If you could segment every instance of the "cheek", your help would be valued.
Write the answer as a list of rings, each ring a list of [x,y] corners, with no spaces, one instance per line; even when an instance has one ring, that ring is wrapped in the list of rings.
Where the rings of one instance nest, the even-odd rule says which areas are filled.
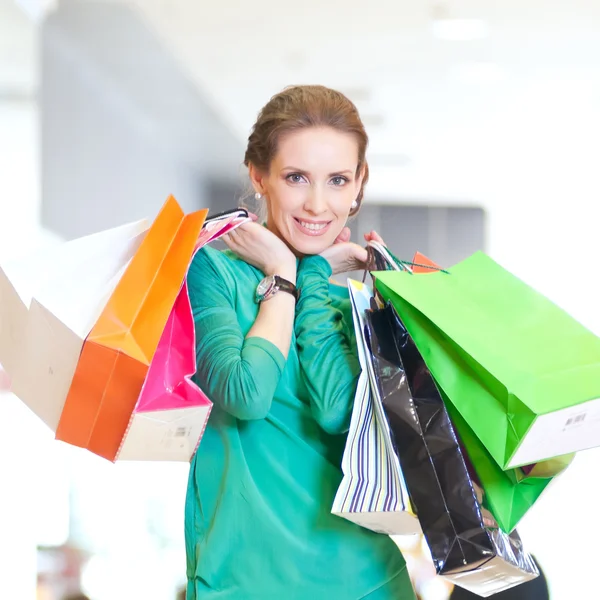
[[[332,227],[329,233],[329,239],[330,243],[334,243],[333,242],[340,234],[346,225],[346,219],[340,219],[335,223],[335,227]]]
[[[337,191],[331,195],[330,206],[331,210],[339,217],[348,216],[357,194],[353,188],[349,186],[347,189]]]
[[[283,218],[292,214],[305,204],[306,196],[306,190],[300,187],[296,188],[293,188],[284,184],[274,188],[271,199],[273,210],[273,214]]]

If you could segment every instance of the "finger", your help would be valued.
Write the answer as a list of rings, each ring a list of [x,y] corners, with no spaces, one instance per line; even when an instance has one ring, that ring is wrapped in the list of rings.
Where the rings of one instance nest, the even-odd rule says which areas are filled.
[[[340,243],[345,243],[349,241],[351,236],[351,233],[350,228],[346,227],[345,226],[337,237],[334,242],[335,244]]]
[[[258,221],[258,215],[254,214],[255,213],[248,212],[248,217],[254,222]]]
[[[386,246],[385,241],[384,243],[383,238],[375,231],[373,230],[363,235],[365,236],[364,237],[367,242],[371,241],[375,241],[383,245],[384,246]]]
[[[355,251],[354,258],[358,263],[364,266],[367,263],[368,259],[368,253],[366,249],[362,247],[358,246],[357,246]]]
[[[229,233],[230,246],[233,250],[233,245],[237,248],[242,247],[247,239],[248,241],[248,232],[242,231],[242,227],[239,227]]]
[[[229,232],[220,237],[222,238],[221,239],[226,245],[230,250],[235,250],[235,249],[239,244],[235,243],[235,242],[231,234],[234,232]]]
[[[384,246],[386,246],[386,245],[382,237],[375,231],[373,231],[372,233],[373,237],[371,238],[378,242]]]
[[[236,233],[239,235],[247,234],[247,233],[252,231],[253,227],[255,227],[257,223],[253,222],[246,222],[239,226],[234,229],[231,233]]]

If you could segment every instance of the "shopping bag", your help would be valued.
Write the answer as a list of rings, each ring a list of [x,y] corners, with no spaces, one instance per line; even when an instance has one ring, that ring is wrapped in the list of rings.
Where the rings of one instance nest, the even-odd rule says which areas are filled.
[[[453,425],[456,431],[473,478],[481,487],[485,493],[487,507],[503,531],[510,533],[550,485],[554,478],[568,466],[563,464],[562,470],[558,468],[552,469],[544,462],[533,466],[533,470],[528,473],[522,473],[520,468],[503,471],[492,458],[457,410],[441,390],[442,395]],[[536,466],[544,475],[534,475]]]
[[[1,365],[0,366],[0,393],[11,390],[10,389],[10,379],[8,375]]]
[[[576,456],[572,453],[567,455],[561,456],[551,459],[516,469],[516,479],[519,481],[541,478],[553,478],[564,472],[571,464]]]
[[[208,210],[202,210],[186,215],[172,196],[165,203],[114,290],[102,312],[85,340],[56,431],[56,438],[91,451],[111,461],[116,458],[163,331],[179,294]]]
[[[507,469],[526,465],[600,445],[600,429],[596,425],[600,415],[600,339],[543,296],[505,270],[483,253],[478,252],[444,273],[416,274],[390,271],[374,273],[377,289],[384,298],[392,302],[424,357],[437,382],[501,468]]]
[[[0,359],[11,381],[11,390],[55,432],[75,372],[85,339],[117,284],[124,270],[146,235],[148,223],[144,220],[71,241],[0,269]]]
[[[471,473],[485,492],[487,507],[503,531],[510,533],[547,488],[554,477],[563,472],[571,462],[574,456],[573,454],[514,469],[503,471],[492,458],[485,448],[442,391],[442,397],[460,441],[464,456]],[[426,273],[441,269],[441,267],[422,254],[418,252],[414,255],[412,269],[413,273]]]
[[[143,387],[114,460],[190,461],[193,456],[203,435],[213,404],[192,379],[196,369],[196,347],[194,321],[187,286],[184,282],[150,364]],[[248,221],[246,211],[235,210],[211,219],[207,218],[195,246],[195,251],[226,233]]]
[[[187,286],[184,282],[157,347],[138,400],[132,413],[120,446],[113,460],[189,461],[193,456],[201,439],[213,404],[191,378],[196,371],[195,356],[195,339],[194,324]]]
[[[411,269],[414,274],[423,273],[429,273],[438,271],[442,270],[440,266],[427,257],[418,251],[414,253]]]
[[[0,266],[0,368],[5,375],[6,380],[9,380],[9,373],[14,375],[17,369],[20,358],[17,349],[22,340],[28,315],[28,307],[11,280],[10,274]]]
[[[484,510],[484,498],[471,479],[449,417],[434,381],[419,351],[390,303],[385,308],[367,312],[368,340],[377,383],[407,486],[435,565],[436,571],[454,583],[485,597],[536,577],[538,572],[531,558],[524,550],[517,533],[505,534]]]
[[[372,367],[368,364],[365,349],[365,311],[369,309],[373,295],[369,287],[359,282],[348,279],[348,287],[352,308],[359,360],[362,370],[357,387],[349,431],[342,461],[343,478],[336,494],[332,508],[332,513],[379,533],[408,535],[420,532],[420,526],[412,508],[397,456],[394,450],[389,430],[378,399],[371,391]]]

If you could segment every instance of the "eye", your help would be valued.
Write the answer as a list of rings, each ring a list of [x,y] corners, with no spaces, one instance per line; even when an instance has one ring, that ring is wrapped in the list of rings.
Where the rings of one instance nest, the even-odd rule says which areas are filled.
[[[348,181],[347,177],[341,176],[336,176],[331,179],[331,181],[334,186],[341,186],[345,185]]]
[[[292,183],[300,183],[304,181],[305,180],[303,175],[299,173],[289,173],[291,174],[287,175],[286,179]]]

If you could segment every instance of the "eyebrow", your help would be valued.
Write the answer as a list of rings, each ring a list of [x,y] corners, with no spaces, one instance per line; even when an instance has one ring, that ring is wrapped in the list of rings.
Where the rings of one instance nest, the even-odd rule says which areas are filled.
[[[308,172],[302,169],[297,168],[292,166],[287,166],[282,169],[282,171],[286,171],[288,170],[302,174],[308,174]],[[336,171],[329,174],[329,177],[332,177],[336,175],[347,174],[351,174],[351,175],[355,172],[351,169],[343,169],[345,170]]]

